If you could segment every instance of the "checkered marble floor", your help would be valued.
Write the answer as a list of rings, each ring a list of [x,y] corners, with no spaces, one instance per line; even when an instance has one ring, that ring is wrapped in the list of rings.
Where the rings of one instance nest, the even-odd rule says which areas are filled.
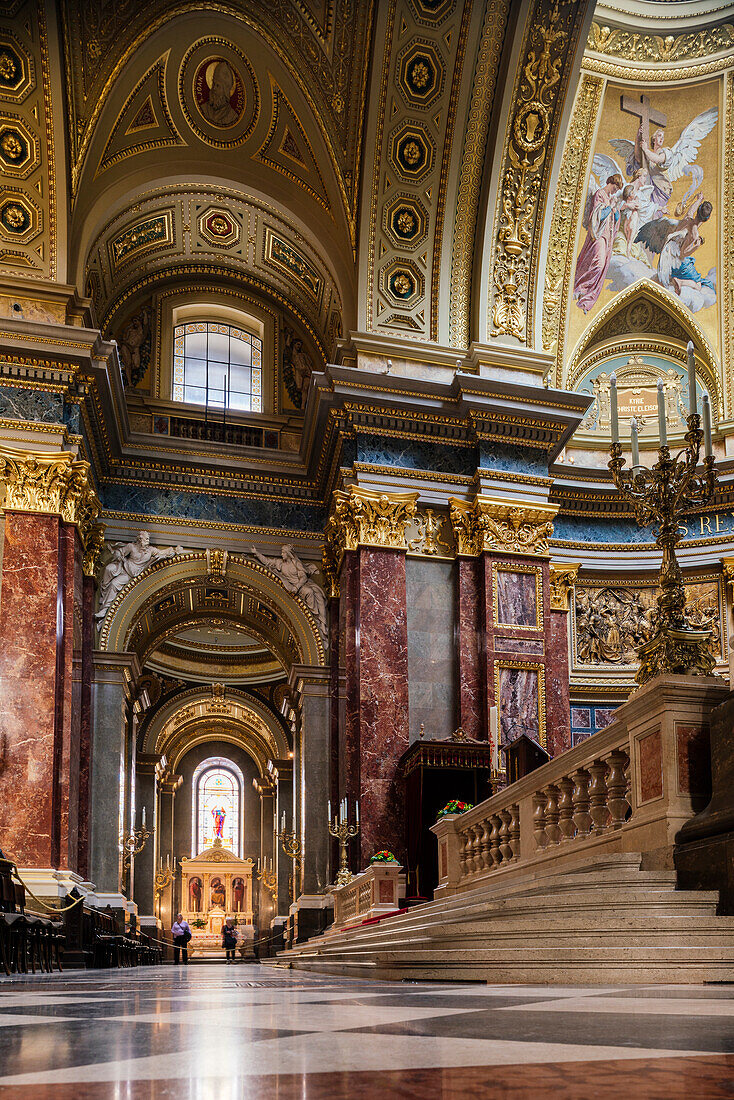
[[[734,1096],[734,985],[642,987],[508,986],[476,984],[386,983],[316,977],[252,965],[193,964],[187,967],[81,972],[0,981],[0,1098],[71,1100],[245,1100],[271,1096],[280,1100],[360,1100],[364,1097],[512,1098],[554,1096],[577,1098],[710,1098]]]

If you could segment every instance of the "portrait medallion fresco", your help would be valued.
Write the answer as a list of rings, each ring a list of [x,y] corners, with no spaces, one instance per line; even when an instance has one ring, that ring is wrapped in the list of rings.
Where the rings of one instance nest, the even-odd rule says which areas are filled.
[[[179,95],[181,106],[188,123],[200,139],[211,146],[222,148],[240,144],[251,134],[259,113],[259,94],[254,72],[243,52],[224,40],[211,36],[194,43],[187,52],[182,62],[179,77]]]

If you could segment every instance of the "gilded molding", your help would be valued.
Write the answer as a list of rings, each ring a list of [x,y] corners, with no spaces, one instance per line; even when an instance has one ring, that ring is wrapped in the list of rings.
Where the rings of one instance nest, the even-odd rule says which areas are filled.
[[[536,557],[549,557],[549,541],[553,533],[553,520],[558,510],[557,506],[537,503],[531,505],[509,500],[501,501],[479,495],[470,503],[453,498],[449,500],[450,516],[456,542],[458,556],[477,556],[484,551]]]
[[[536,229],[542,224],[545,201],[544,185],[551,167],[561,113],[570,75],[569,61],[573,56],[580,28],[584,5],[556,0],[536,0],[528,16],[522,52],[514,88],[513,113],[507,124],[500,189],[494,232],[495,245],[490,287],[491,299],[490,336],[509,335],[523,342],[532,341],[532,322],[533,276],[538,263]]]
[[[94,522],[90,528],[86,541],[86,546],[82,566],[84,575],[90,577],[94,577],[100,556],[104,546],[105,527],[104,523]]]
[[[416,516],[419,492],[384,492],[352,486],[346,491],[335,490],[332,497],[332,505],[325,529],[326,543],[323,560],[323,571],[332,589],[345,552],[355,550],[362,546],[375,547],[385,549],[408,550],[405,534],[409,521]]]
[[[568,612],[569,608],[569,597],[575,583],[581,563],[558,563],[550,562],[550,605],[552,611]]]
[[[734,146],[734,71],[726,74],[724,93],[725,117],[724,121],[725,131],[724,148],[727,152],[723,159],[723,176],[722,183],[723,213],[722,242],[729,242],[722,248],[723,286],[722,304],[728,302],[729,306],[722,309],[723,327],[723,363],[729,366],[724,370],[725,386],[723,397],[722,416],[730,418],[734,409],[734,397],[732,393],[732,366],[734,362],[734,320],[731,307],[734,300],[734,250],[731,245],[734,235],[734,168],[731,151]]]
[[[585,75],[575,104],[563,154],[549,238],[544,287],[542,319],[542,346],[545,351],[556,350],[555,383],[560,384],[559,370],[562,363],[563,345],[562,336],[573,261],[574,238],[589,160],[592,154],[592,141],[596,118],[602,96],[603,82],[600,78]]]
[[[678,35],[643,34],[622,28],[610,27],[592,21],[586,49],[605,56],[638,63],[660,63],[685,62],[706,58],[734,48],[734,26],[730,23]]]
[[[90,463],[77,460],[68,451],[55,454],[11,451],[0,448],[0,484],[5,489],[2,507],[6,511],[59,515],[63,521],[77,526],[82,541],[85,545],[100,512],[100,504],[90,480]]]
[[[462,348],[468,347],[470,340],[471,287],[474,256],[473,244],[477,221],[483,168],[502,45],[508,12],[507,0],[490,0],[486,6],[484,23],[475,71],[471,102],[467,119],[456,204],[450,281],[449,346]]]

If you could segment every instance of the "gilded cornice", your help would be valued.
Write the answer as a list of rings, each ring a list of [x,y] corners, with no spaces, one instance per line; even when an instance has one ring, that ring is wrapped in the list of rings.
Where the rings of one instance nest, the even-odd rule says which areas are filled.
[[[532,318],[535,276],[538,262],[538,229],[542,226],[546,197],[546,186],[551,167],[575,50],[583,19],[585,3],[536,0],[528,15],[514,89],[513,110],[506,127],[500,188],[493,232],[494,252],[490,282],[491,307],[488,336],[509,335],[524,343],[532,343]]]
[[[730,23],[681,34],[647,34],[616,27],[611,27],[592,22],[587,43],[587,49],[597,54],[630,62],[649,64],[687,63],[706,58],[731,50],[734,46],[734,25]]]
[[[352,486],[345,490],[335,490],[332,496],[332,504],[325,531],[326,542],[323,560],[323,570],[331,588],[331,595],[336,595],[335,588],[339,570],[345,552],[355,550],[362,546],[384,549],[407,550],[405,534],[407,526],[417,511],[418,492],[396,492],[378,491]]]
[[[726,74],[724,92],[725,114],[725,133],[722,188],[723,206],[723,240],[731,242],[734,237],[734,157],[731,152],[734,147],[734,71]],[[728,369],[724,371],[725,387],[722,415],[730,418],[734,409],[734,397],[732,393],[732,367],[734,363],[734,321],[731,308],[723,308],[722,312],[723,328],[723,363],[728,365]],[[734,294],[734,250],[729,246],[722,249],[721,259],[724,270],[723,287],[728,297],[730,307]]]
[[[569,596],[574,584],[580,567],[580,563],[564,564],[550,562],[550,604],[551,610],[565,612],[569,611]]]
[[[85,546],[100,513],[100,505],[89,476],[90,466],[89,462],[76,460],[70,452],[42,453],[13,451],[0,449],[0,485],[5,489],[2,507],[6,511],[59,515],[63,521],[76,525]]]
[[[549,541],[553,533],[553,518],[559,509],[554,505],[537,503],[527,504],[509,500],[502,501],[479,495],[470,503],[453,498],[449,500],[450,516],[459,556],[477,556],[484,551],[536,557],[549,557]]]

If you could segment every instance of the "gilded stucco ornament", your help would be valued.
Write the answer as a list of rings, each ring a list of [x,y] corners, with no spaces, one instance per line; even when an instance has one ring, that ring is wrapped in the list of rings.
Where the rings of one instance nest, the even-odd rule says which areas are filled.
[[[0,453],[0,482],[4,489],[3,507],[5,511],[29,512],[60,516],[64,522],[76,525],[85,545],[100,512],[100,505],[90,479],[90,463],[77,459],[68,451],[54,454],[11,451],[2,449]]]
[[[564,612],[569,610],[569,595],[575,583],[581,563],[550,563],[550,602],[551,610]]]
[[[532,293],[532,277],[535,265],[535,243],[536,227],[542,218],[544,181],[550,168],[558,127],[558,114],[565,98],[568,64],[577,38],[579,4],[537,0],[528,19],[523,55],[515,87],[514,110],[506,134],[503,171],[495,234],[496,243],[492,278],[493,298],[491,317],[491,335],[511,335],[521,341],[528,337],[528,308]]]
[[[104,547],[105,524],[100,523],[94,523],[91,527],[86,542],[86,546],[82,566],[84,575],[90,577],[94,577],[95,575],[100,556]]]
[[[734,25],[730,23],[676,35],[646,34],[621,28],[611,27],[592,21],[586,49],[602,55],[629,61],[647,63],[665,63],[697,60],[731,50],[734,45]]]
[[[405,534],[407,526],[416,515],[418,492],[383,492],[352,486],[345,491],[335,490],[332,499],[332,507],[326,526],[325,570],[330,577],[337,574],[345,552],[363,546],[390,549],[407,550],[407,544]]]
[[[451,522],[453,527],[459,556],[476,556],[483,551],[542,557],[549,557],[549,541],[553,533],[553,518],[558,510],[555,506],[542,504],[528,505],[513,501],[499,501],[479,496],[471,504],[454,498],[449,501]]]

